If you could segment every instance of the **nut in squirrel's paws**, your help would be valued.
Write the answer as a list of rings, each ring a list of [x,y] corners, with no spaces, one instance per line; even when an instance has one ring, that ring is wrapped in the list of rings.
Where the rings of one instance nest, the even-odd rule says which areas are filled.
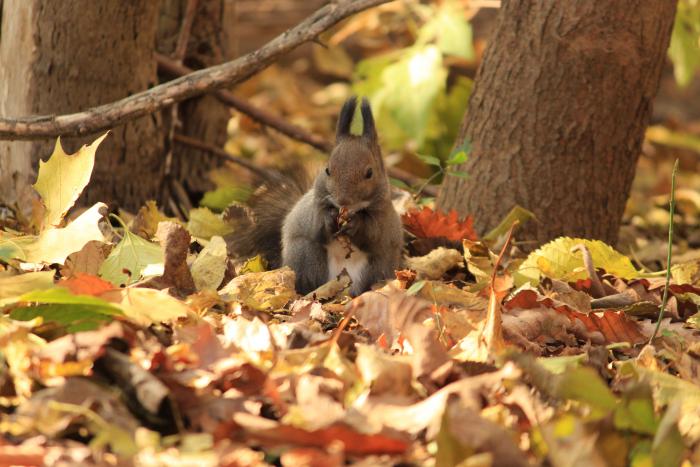
[[[341,207],[336,221],[338,226],[338,230],[340,233],[350,220],[350,214],[347,208]],[[352,244],[350,238],[346,235],[341,234],[337,236],[338,240],[342,243],[343,247],[346,251],[345,259],[349,259],[353,252]]]

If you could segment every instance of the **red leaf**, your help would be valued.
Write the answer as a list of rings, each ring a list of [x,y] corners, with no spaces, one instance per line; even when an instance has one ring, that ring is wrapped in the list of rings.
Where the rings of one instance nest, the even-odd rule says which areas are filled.
[[[435,211],[425,206],[422,210],[415,209],[408,212],[402,216],[402,221],[406,229],[418,238],[431,238],[442,237],[454,241],[460,241],[464,239],[477,240],[477,235],[473,228],[473,220],[471,216],[467,216],[463,221],[459,221],[457,213],[453,208],[447,215],[440,211]]]
[[[249,431],[250,436],[264,443],[274,445],[296,445],[321,448],[329,447],[335,440],[343,443],[344,451],[350,454],[360,455],[379,454],[402,454],[409,448],[409,442],[382,434],[366,434],[360,433],[348,426],[341,423],[336,424],[322,429],[310,431],[287,425],[280,424],[273,428]]]
[[[98,296],[104,292],[114,289],[114,285],[113,284],[98,277],[82,273],[77,273],[68,279],[59,282],[59,285],[69,289],[73,294],[80,295],[89,295]]]
[[[550,298],[541,296],[533,290],[522,290],[510,300],[504,304],[505,308],[510,310],[515,308],[530,309],[542,306],[552,309],[566,316],[571,320],[575,319],[581,321],[589,331],[600,332],[609,343],[613,343],[626,341],[634,344],[644,342],[647,338],[640,332],[638,324],[622,312],[612,310],[608,310],[587,314],[577,311],[562,303],[554,301]]]

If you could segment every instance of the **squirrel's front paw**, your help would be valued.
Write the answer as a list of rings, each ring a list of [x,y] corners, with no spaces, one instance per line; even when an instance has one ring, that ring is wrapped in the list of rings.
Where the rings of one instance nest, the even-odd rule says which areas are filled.
[[[337,218],[338,218],[338,209],[327,209],[324,215],[323,221],[324,223],[324,228],[327,235],[330,236],[337,234],[338,230]]]
[[[337,233],[339,235],[345,235],[350,237],[354,237],[359,231],[360,221],[358,218],[360,214],[356,212],[356,214],[348,217],[344,221],[339,227]]]

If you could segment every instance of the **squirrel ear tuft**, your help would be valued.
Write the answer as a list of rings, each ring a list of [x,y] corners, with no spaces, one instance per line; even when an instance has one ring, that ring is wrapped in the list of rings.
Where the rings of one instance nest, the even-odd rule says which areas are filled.
[[[377,134],[374,120],[371,108],[369,103],[367,99],[363,97],[361,105],[361,111],[363,122],[363,129],[362,136],[372,141],[377,141]]]
[[[340,112],[337,125],[336,136],[336,141],[342,140],[342,138],[350,135],[351,126],[356,107],[357,99],[355,95],[346,100]]]

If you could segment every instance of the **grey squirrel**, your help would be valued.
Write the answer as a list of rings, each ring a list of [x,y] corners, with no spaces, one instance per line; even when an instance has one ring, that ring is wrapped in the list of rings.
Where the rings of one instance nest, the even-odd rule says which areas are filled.
[[[344,268],[352,278],[351,293],[357,295],[367,290],[378,281],[392,277],[402,260],[403,234],[401,221],[391,202],[390,187],[379,144],[373,116],[368,101],[363,98],[361,104],[363,126],[362,135],[352,135],[350,129],[357,105],[357,97],[351,97],[344,103],[338,119],[335,146],[325,167],[311,184],[302,171],[293,171],[266,183],[249,199],[247,208],[234,208],[228,212],[235,231],[226,238],[231,252],[240,257],[250,257],[261,254],[268,260],[270,267],[289,266],[295,271],[297,291],[306,294],[339,275]]]

